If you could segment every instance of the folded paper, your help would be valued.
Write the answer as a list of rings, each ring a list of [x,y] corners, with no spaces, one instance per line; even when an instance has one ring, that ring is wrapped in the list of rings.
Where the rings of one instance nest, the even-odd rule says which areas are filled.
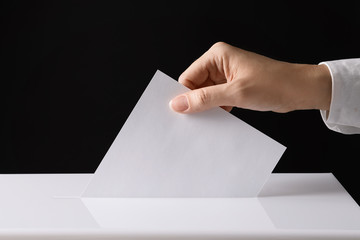
[[[157,71],[100,164],[87,187],[81,197],[256,197],[271,173],[284,151],[285,147],[221,108],[215,108],[204,112],[192,114],[181,114],[173,112],[169,107],[168,102],[176,96],[190,90],[161,72]]]

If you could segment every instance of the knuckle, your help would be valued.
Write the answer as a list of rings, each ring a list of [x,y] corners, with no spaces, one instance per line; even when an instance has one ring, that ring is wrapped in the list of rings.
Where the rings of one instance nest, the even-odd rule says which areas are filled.
[[[219,53],[223,53],[227,51],[229,49],[230,45],[224,42],[215,42],[217,43],[213,44],[211,48],[210,48],[211,50]]]
[[[207,104],[210,100],[210,95],[209,95],[207,90],[204,88],[200,88],[198,91],[197,97],[197,101],[200,106],[203,106]]]
[[[212,45],[212,48],[222,48],[227,46],[228,44],[224,42],[220,41],[216,42],[216,43]]]

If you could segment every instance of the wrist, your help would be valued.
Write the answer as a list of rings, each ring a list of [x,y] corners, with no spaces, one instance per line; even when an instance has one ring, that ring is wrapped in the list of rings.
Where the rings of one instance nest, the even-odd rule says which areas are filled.
[[[299,66],[300,72],[297,76],[299,77],[297,82],[301,85],[297,88],[300,94],[299,98],[300,100],[297,109],[308,109],[329,110],[331,101],[332,89],[332,81],[330,72],[326,65],[295,64]]]
[[[330,108],[331,99],[332,91],[332,81],[330,72],[327,66],[325,65],[312,65],[314,69],[313,72],[312,80],[314,84],[314,87],[316,91],[316,96],[314,96],[314,108],[316,109],[323,110],[327,110],[327,112]]]

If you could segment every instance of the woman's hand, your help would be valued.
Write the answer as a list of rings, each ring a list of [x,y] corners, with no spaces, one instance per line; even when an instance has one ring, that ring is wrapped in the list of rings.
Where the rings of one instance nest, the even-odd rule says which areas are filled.
[[[176,97],[170,102],[170,106],[174,111],[182,113],[190,113],[202,111],[215,107],[220,106],[229,111],[235,106],[241,108],[263,111],[286,112],[301,109],[316,109],[329,110],[331,98],[331,91],[332,85],[330,73],[327,67],[323,65],[295,64],[279,61],[234,47],[225,43],[220,42],[215,44],[189,67],[179,78],[179,82],[192,90]]]

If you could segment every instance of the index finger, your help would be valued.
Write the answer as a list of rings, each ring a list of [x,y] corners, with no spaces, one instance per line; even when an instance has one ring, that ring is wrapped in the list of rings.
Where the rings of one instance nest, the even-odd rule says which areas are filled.
[[[199,58],[195,61],[181,74],[179,78],[179,82],[190,89],[194,89],[207,86],[226,82],[225,76],[223,72],[222,57],[219,51],[215,51],[214,48],[215,44],[206,52]]]

